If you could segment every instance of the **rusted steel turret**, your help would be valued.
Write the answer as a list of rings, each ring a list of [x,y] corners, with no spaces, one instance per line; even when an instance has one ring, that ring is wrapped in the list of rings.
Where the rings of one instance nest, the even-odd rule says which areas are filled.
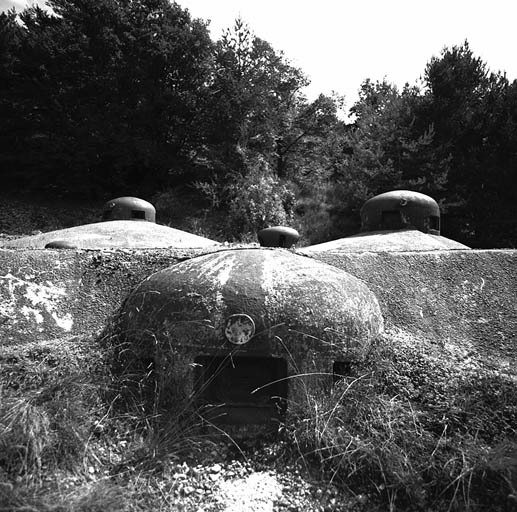
[[[261,246],[266,247],[291,248],[297,243],[300,237],[299,233],[293,228],[282,226],[275,226],[263,229],[258,232],[258,239]]]
[[[413,228],[428,234],[440,235],[440,210],[436,201],[430,197],[418,192],[403,190],[395,190],[378,195],[366,201],[361,210],[361,232],[380,231],[386,231]]]
[[[124,220],[142,220],[155,223],[156,211],[153,205],[145,200],[134,197],[119,197],[106,202],[103,209],[103,221]]]

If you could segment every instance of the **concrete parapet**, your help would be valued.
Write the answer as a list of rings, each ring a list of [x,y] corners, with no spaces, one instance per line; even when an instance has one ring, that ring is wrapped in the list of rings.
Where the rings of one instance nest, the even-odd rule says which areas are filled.
[[[373,253],[319,251],[311,254],[313,258],[335,266],[364,281],[379,301],[387,329],[400,329],[438,344],[454,343],[479,354],[499,358],[516,359],[517,305],[517,250],[457,250],[451,251]],[[222,250],[218,248],[205,249],[105,250],[92,251],[76,250],[0,250],[0,343],[20,343],[73,335],[91,335],[103,329],[111,315],[117,311],[131,290],[152,273],[191,257]]]
[[[509,361],[517,359],[517,250],[457,250],[447,251],[374,253],[370,252],[356,253],[341,251],[319,251],[310,254],[315,258],[337,267],[364,281],[379,301],[387,329],[401,329],[417,337],[441,345],[449,343],[460,344],[467,353]]]
[[[151,273],[183,260],[209,251],[209,249],[101,250],[47,250],[0,249],[0,343],[20,343],[73,335],[90,335],[102,329],[110,317],[119,307],[131,290]]]

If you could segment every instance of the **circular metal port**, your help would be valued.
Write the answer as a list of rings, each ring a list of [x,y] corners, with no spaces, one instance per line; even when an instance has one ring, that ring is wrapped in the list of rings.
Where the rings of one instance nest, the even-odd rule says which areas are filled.
[[[252,318],[245,314],[234,314],[229,317],[226,323],[225,330],[225,337],[233,344],[238,345],[242,345],[248,342],[255,333],[255,324]]]

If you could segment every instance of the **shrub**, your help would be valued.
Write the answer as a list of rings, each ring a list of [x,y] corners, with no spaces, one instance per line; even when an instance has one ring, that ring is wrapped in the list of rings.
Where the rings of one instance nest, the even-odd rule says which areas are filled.
[[[254,233],[263,228],[275,225],[290,225],[293,216],[294,196],[291,190],[276,177],[270,170],[266,161],[258,158],[250,164],[249,174],[230,186],[229,215],[228,222],[230,232],[239,234]]]

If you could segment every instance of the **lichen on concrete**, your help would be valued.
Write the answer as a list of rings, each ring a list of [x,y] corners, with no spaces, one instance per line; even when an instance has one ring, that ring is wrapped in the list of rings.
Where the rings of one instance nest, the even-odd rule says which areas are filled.
[[[382,332],[383,320],[377,300],[365,284],[343,271],[285,250],[243,249],[224,251],[191,259],[155,273],[143,281],[126,300],[116,322],[114,342],[118,349],[118,367],[129,375],[140,375],[145,381],[151,364],[154,369],[154,378],[148,389],[161,389],[160,396],[179,388],[186,397],[196,393],[194,366],[201,356],[231,358],[253,357],[270,361],[275,358],[286,362],[288,376],[295,378],[304,374],[304,385],[312,387],[331,383],[334,361],[350,361],[363,358],[372,343]],[[236,315],[246,316],[254,325],[254,334],[241,344],[233,344],[225,334],[228,321]],[[304,391],[295,383],[289,383],[289,400],[297,400],[297,394]]]

